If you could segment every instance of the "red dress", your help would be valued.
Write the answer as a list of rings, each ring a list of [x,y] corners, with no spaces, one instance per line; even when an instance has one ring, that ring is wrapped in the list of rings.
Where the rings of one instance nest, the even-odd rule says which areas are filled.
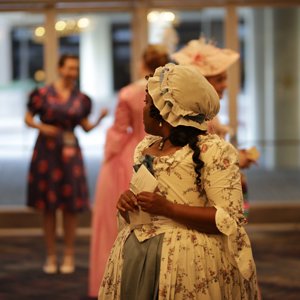
[[[82,119],[88,116],[91,110],[91,99],[76,89],[73,90],[68,100],[62,103],[58,98],[59,97],[52,84],[50,85],[33,91],[30,95],[29,100],[27,105],[28,109],[33,115],[38,115],[42,123],[53,125],[61,129],[58,135],[54,137],[50,137],[39,133],[33,152],[28,178],[27,201],[28,206],[43,210],[48,210],[53,211],[59,208],[74,212],[83,210],[89,207],[88,191],[84,166],[80,147],[77,139],[74,134],[74,128],[80,123]]]

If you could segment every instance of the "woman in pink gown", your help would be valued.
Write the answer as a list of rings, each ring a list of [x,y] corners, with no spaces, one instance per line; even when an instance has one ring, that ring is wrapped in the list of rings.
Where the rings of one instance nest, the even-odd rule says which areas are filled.
[[[143,112],[146,83],[144,76],[154,72],[155,69],[159,66],[165,65],[169,60],[167,49],[163,46],[159,45],[149,45],[144,52],[141,67],[141,79],[123,88],[119,93],[119,101],[116,108],[114,123],[107,133],[103,164],[97,181],[93,211],[92,222],[92,233],[90,253],[89,276],[89,287],[88,294],[91,299],[97,297],[99,288],[110,251],[117,235],[117,212],[116,205],[120,195],[124,190],[128,189],[133,169],[133,153],[135,148],[138,143],[145,135],[143,123]]]

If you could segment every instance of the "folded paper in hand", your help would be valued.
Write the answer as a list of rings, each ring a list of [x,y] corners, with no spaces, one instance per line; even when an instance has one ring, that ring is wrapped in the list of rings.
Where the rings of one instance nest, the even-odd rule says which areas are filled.
[[[247,158],[255,162],[258,161],[259,157],[260,157],[260,153],[259,152],[255,146],[252,147],[246,150],[246,152]]]
[[[145,192],[154,192],[157,186],[157,181],[156,179],[143,164],[142,164],[138,170],[138,171],[133,174],[130,184],[130,190],[136,195],[144,191]],[[134,212],[129,212],[130,226],[134,227],[138,225],[146,224],[151,222],[151,219],[150,214],[143,211],[139,208],[139,210]]]

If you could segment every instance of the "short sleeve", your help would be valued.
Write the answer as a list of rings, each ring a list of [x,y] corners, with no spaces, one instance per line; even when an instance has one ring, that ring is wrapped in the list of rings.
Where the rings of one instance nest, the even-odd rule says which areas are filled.
[[[29,98],[27,103],[27,107],[28,111],[32,113],[33,115],[38,114],[40,114],[42,107],[43,103],[43,99],[38,89],[35,89],[30,93]]]
[[[92,108],[92,103],[91,98],[86,95],[84,95],[83,100],[83,112],[82,119],[87,118],[91,112]]]

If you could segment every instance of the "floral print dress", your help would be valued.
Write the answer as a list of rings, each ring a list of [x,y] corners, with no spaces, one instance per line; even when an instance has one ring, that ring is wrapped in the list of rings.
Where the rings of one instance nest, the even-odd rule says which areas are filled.
[[[163,234],[163,239],[160,256],[159,285],[158,300],[208,299],[212,300],[225,299],[258,299],[257,288],[256,269],[249,239],[243,227],[245,220],[243,214],[243,198],[241,188],[237,153],[233,146],[221,139],[216,135],[208,135],[199,138],[199,146],[201,150],[200,158],[205,164],[201,171],[201,191],[200,194],[195,183],[196,176],[192,159],[193,152],[187,145],[169,156],[154,157],[153,164],[153,170],[158,183],[159,192],[169,200],[175,203],[193,206],[216,207],[216,224],[221,234],[207,234],[196,231],[165,217],[152,215],[151,224],[145,224],[136,228],[131,228],[129,224],[121,230],[112,249],[111,254],[106,266],[106,271],[99,292],[99,300],[120,299],[120,292],[122,283],[123,251],[125,242],[132,233],[140,243],[156,237]],[[135,164],[143,163],[143,150],[155,142],[160,137],[148,136],[137,146],[134,158]],[[153,276],[153,274],[148,274],[144,276]],[[125,269],[123,275],[127,273]]]
[[[33,91],[29,97],[29,100],[27,105],[28,109],[33,115],[37,115],[43,123],[56,126],[60,129],[58,135],[54,137],[46,136],[40,133],[38,137],[33,151],[28,178],[27,201],[28,206],[43,210],[55,210],[59,208],[74,212],[86,209],[89,205],[86,177],[81,150],[74,132],[75,127],[82,121],[82,119],[88,116],[91,110],[91,100],[77,89],[72,91],[68,100],[63,102],[59,101],[59,96],[55,90],[54,86],[50,85]]]

